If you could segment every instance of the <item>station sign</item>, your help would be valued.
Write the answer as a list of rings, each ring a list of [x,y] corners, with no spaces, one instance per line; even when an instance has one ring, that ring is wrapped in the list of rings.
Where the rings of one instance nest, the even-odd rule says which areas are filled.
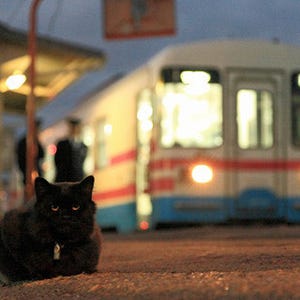
[[[120,39],[137,38],[155,36],[175,35],[175,7],[174,0],[103,0],[104,24],[104,35],[106,39]]]

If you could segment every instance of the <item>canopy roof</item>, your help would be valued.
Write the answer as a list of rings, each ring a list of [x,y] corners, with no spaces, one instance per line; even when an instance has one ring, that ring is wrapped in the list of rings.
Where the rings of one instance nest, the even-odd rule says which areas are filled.
[[[37,44],[36,71],[36,86],[35,91],[37,107],[41,107],[56,96],[68,86],[74,82],[87,72],[101,68],[104,64],[105,58],[102,51],[88,48],[72,44],[59,40],[54,40],[43,37],[37,37]],[[30,59],[28,52],[27,34],[8,27],[0,23],[0,92],[3,98],[4,112],[20,113],[24,113],[27,96],[30,91],[28,80],[19,88],[15,90],[9,90],[6,84],[6,80],[11,74],[18,73],[24,74],[27,78]]]

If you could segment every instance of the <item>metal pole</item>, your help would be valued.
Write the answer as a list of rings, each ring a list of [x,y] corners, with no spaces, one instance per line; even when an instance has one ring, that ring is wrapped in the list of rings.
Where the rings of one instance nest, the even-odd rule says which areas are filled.
[[[28,53],[30,57],[29,74],[30,93],[27,98],[26,106],[27,120],[26,152],[26,176],[25,197],[25,201],[29,201],[33,197],[34,191],[33,187],[33,183],[35,171],[35,165],[34,165],[36,154],[35,127],[35,95],[34,91],[35,85],[35,69],[36,47],[36,15],[38,7],[40,0],[33,0],[30,10],[29,21],[28,48]]]

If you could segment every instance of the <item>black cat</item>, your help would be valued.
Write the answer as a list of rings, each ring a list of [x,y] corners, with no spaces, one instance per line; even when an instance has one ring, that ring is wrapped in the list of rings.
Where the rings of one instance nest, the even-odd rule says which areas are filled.
[[[18,281],[42,279],[54,277],[60,275],[72,275],[84,272],[90,273],[96,271],[101,249],[101,235],[99,227],[94,223],[95,205],[92,199],[92,193],[94,182],[94,176],[89,176],[80,182],[74,183],[60,183],[52,184],[39,176],[35,181],[36,201],[31,206],[13,210],[5,214],[0,224],[0,281],[7,284]]]

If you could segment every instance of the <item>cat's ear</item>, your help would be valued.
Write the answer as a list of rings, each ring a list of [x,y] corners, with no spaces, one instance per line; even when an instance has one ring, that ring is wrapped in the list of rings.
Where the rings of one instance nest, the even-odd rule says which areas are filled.
[[[88,176],[79,183],[81,190],[84,194],[90,196],[91,198],[92,194],[92,193],[94,185],[94,176]]]
[[[37,199],[38,199],[49,192],[50,187],[50,183],[45,179],[42,177],[37,177],[35,180],[35,190]]]

